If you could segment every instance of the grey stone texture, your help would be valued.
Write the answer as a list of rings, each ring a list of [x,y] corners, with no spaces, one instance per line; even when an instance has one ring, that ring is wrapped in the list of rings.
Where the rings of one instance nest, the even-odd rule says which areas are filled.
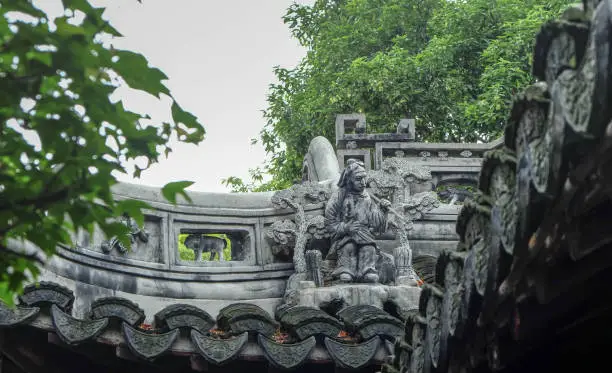
[[[150,316],[170,304],[179,302],[198,306],[214,314],[223,307],[238,301],[257,304],[272,314],[286,294],[287,280],[296,270],[292,251],[302,233],[305,238],[300,245],[305,250],[320,250],[324,259],[331,244],[330,237],[320,232],[326,200],[302,201],[299,209],[273,204],[274,193],[212,193],[190,192],[192,204],[180,197],[176,205],[169,204],[163,197],[159,188],[121,183],[112,188],[116,199],[138,199],[146,202],[152,207],[145,211],[145,222],[143,227],[135,226],[131,248],[125,252],[115,245],[103,246],[109,239],[97,230],[90,236],[80,231],[74,238],[74,247],[59,247],[57,255],[48,261],[40,279],[63,284],[79,294],[74,309],[76,316],[87,313],[86,305],[103,296],[119,296],[138,302]],[[363,113],[338,116],[337,152],[325,137],[318,137],[312,140],[303,165],[303,180],[319,186],[310,189],[335,193],[341,172],[340,154],[374,154],[373,169],[366,169],[378,186],[368,185],[368,191],[375,198],[389,198],[393,208],[412,221],[407,237],[413,256],[428,254],[435,255],[445,249],[455,249],[457,241],[454,225],[460,207],[455,205],[427,205],[421,193],[430,193],[438,185],[457,181],[475,183],[484,151],[500,144],[426,144],[414,142],[413,123],[410,119],[399,121],[397,133],[381,134],[368,134]],[[231,261],[212,260],[186,261],[179,257],[179,234],[199,234],[226,233],[232,244]],[[374,238],[381,257],[393,259],[394,250],[402,244],[396,230],[388,229]],[[295,224],[294,234],[287,230],[289,241],[275,233],[283,221]],[[305,278],[316,278],[328,263],[314,260],[319,271],[304,272]],[[313,290],[306,286],[306,293],[332,294],[334,290],[322,287]],[[375,285],[371,292],[393,292],[393,286]],[[357,295],[344,295],[350,304],[357,302]],[[343,289],[344,294],[359,294],[357,290]],[[299,228],[295,221],[299,213],[303,223]],[[385,296],[380,295],[376,302],[380,303]],[[292,283],[299,284],[301,276]]]
[[[405,285],[395,286],[379,284],[343,284],[326,287],[315,287],[314,283],[304,282],[299,292],[298,305],[314,307],[320,308],[334,302],[340,302],[343,308],[348,306],[365,305],[371,305],[381,309],[389,302],[395,304],[399,309],[406,310],[417,309],[421,288],[411,285]]]

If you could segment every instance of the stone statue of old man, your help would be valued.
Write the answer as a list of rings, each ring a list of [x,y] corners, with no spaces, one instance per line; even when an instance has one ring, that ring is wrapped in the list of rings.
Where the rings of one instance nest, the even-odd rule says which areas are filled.
[[[366,172],[363,162],[350,158],[338,181],[338,190],[332,195],[327,204],[325,212],[325,225],[331,236],[332,245],[326,259],[332,260],[336,259],[336,267],[330,275],[342,282],[378,282],[379,276],[375,267],[379,253],[373,233],[381,233],[386,230],[387,220],[387,215],[390,204],[386,199],[376,203],[365,190],[366,184]]]

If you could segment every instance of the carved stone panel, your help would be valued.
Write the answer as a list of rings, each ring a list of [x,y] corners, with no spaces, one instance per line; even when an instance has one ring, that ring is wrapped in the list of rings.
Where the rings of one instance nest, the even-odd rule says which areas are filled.
[[[128,258],[141,261],[159,263],[163,263],[164,259],[163,248],[165,244],[165,232],[163,228],[166,220],[164,213],[152,212],[145,214],[145,219],[144,226],[139,227],[133,219],[128,216],[121,217],[117,217],[117,220],[127,225],[130,230],[128,237],[131,243],[131,247],[127,247],[120,242],[116,237],[106,237],[104,233],[98,228],[94,229],[93,236],[89,236],[87,232],[80,232],[76,235],[74,249],[79,250],[92,251],[106,255],[110,258]]]

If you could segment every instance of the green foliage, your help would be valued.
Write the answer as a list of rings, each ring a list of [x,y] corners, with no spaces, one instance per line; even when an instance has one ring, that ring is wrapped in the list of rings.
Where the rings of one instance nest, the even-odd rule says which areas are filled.
[[[180,259],[186,261],[195,261],[195,255],[194,251],[188,248],[184,244],[185,240],[189,234],[179,234],[178,249]],[[210,234],[205,234],[205,236],[213,237],[217,237],[225,240],[226,246],[223,252],[224,259],[227,261],[231,261],[231,241],[226,234],[217,234],[214,233]],[[201,256],[201,261],[210,261],[210,252],[203,252]]]
[[[87,0],[63,0],[64,16],[52,19],[27,0],[5,0],[0,6],[0,297],[11,303],[13,293],[20,290],[28,275],[38,274],[35,256],[10,248],[12,240],[31,242],[48,254],[53,254],[58,243],[72,247],[71,234],[80,228],[91,232],[96,224],[109,236],[124,237],[128,248],[127,227],[113,219],[126,212],[142,225],[144,218],[141,209],[148,206],[140,201],[114,201],[111,190],[117,172],[127,173],[122,165],[125,161],[136,160],[145,167],[136,166],[134,172],[136,177],[170,150],[167,144],[172,136],[177,136],[179,141],[196,144],[204,140],[204,129],[195,117],[181,108],[163,82],[167,77],[162,71],[149,65],[145,57],[130,51],[114,49],[109,40],[121,34],[102,18],[103,8],[92,7]],[[127,110],[121,101],[116,102],[109,97],[120,84],[159,97],[164,94],[172,99],[172,122],[158,125],[144,123],[148,116]],[[179,181],[164,188],[164,195],[173,203],[177,194],[183,195],[188,183]]]
[[[535,35],[545,21],[557,17],[572,0],[467,0],[459,1],[425,0],[317,0],[312,6],[295,4],[289,7],[284,20],[294,35],[307,50],[307,55],[295,69],[274,68],[278,83],[270,86],[267,109],[263,112],[267,122],[259,137],[270,158],[262,171],[271,175],[273,181],[265,183],[247,183],[237,178],[226,179],[226,184],[237,190],[264,190],[288,186],[299,176],[303,157],[312,138],[322,135],[333,141],[335,114],[359,112],[366,114],[370,132],[391,132],[396,123],[410,112],[415,116],[417,136],[419,141],[454,142],[489,141],[501,135],[512,96],[531,83],[530,66]]]
[[[177,182],[172,182],[167,184],[163,187],[161,191],[163,196],[169,201],[174,204],[176,204],[177,195],[183,196],[188,202],[192,202],[191,198],[186,194],[185,189],[194,183],[190,181],[179,181]]]

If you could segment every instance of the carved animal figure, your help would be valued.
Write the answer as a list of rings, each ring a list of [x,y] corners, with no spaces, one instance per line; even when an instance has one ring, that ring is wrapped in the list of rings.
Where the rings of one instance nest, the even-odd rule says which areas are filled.
[[[188,248],[194,251],[195,256],[194,261],[200,261],[203,252],[210,252],[210,261],[215,260],[215,254],[219,261],[225,261],[223,254],[224,249],[227,247],[226,239],[198,234],[191,234],[185,240],[184,245]]]

